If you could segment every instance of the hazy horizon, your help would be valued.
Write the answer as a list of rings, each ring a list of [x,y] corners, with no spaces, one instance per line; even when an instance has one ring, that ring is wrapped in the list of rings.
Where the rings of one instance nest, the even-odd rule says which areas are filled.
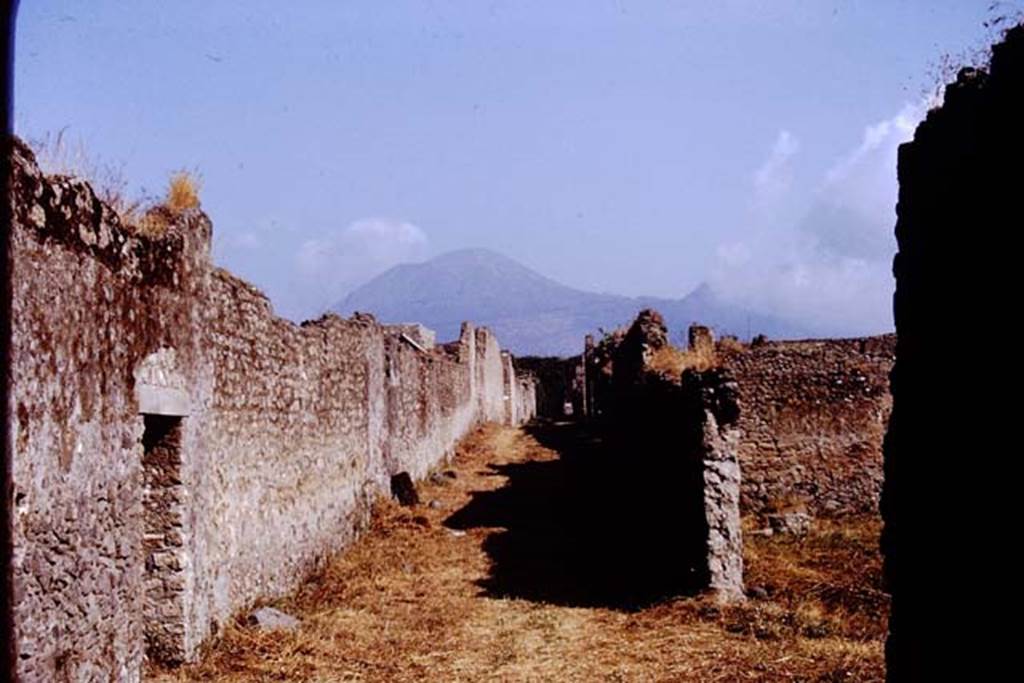
[[[1021,2],[958,1],[879,3],[728,0],[693,9],[666,2],[410,2],[307,3],[299,10],[265,2],[148,4],[32,2],[19,7],[15,49],[15,132],[30,141],[61,130],[102,162],[119,165],[132,188],[158,194],[172,170],[189,167],[202,175],[202,204],[214,222],[214,259],[267,292],[279,314],[296,319],[313,316],[396,263],[421,261],[458,248],[486,248],[502,253],[553,280],[584,291],[680,299],[703,282],[736,304],[851,335],[890,331],[896,147],[911,136],[952,64],[966,63],[997,34],[984,23],[995,14],[1020,11]]]

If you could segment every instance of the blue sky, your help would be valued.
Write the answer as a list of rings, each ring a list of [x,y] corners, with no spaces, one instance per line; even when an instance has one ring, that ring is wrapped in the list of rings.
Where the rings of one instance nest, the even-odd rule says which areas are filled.
[[[730,299],[763,310],[823,324],[838,335],[888,330],[896,145],[909,137],[941,80],[944,57],[964,61],[996,35],[982,24],[996,13],[1018,11],[1021,3],[962,0],[903,1],[793,0],[682,2],[612,0],[521,2],[504,1],[198,2],[48,2],[21,2],[16,35],[15,127],[29,140],[62,130],[98,160],[119,166],[132,187],[159,195],[171,171],[188,167],[201,173],[203,207],[214,220],[216,260],[266,290],[280,313],[298,319],[341,299],[347,290],[392,265],[464,247],[490,246],[568,285],[614,293],[682,296],[704,280]]]

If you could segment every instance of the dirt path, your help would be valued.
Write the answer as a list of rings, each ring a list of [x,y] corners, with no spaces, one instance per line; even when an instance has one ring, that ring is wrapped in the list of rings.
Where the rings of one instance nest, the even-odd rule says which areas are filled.
[[[633,610],[593,587],[606,584],[607,576],[589,584],[585,566],[570,564],[572,524],[564,524],[565,505],[558,502],[566,474],[561,456],[525,431],[490,424],[463,442],[451,467],[455,477],[437,476],[419,486],[423,505],[410,510],[388,502],[379,505],[371,531],[292,596],[271,604],[303,620],[297,632],[262,633],[249,627],[231,626],[199,664],[171,672],[149,672],[157,680],[277,681],[632,680],[730,681],[745,680],[880,680],[882,676],[882,638],[887,601],[878,590],[877,521],[853,519],[844,524],[822,523],[804,540],[751,536],[747,544],[747,584],[762,596],[737,607],[721,608],[699,598],[682,598]]]

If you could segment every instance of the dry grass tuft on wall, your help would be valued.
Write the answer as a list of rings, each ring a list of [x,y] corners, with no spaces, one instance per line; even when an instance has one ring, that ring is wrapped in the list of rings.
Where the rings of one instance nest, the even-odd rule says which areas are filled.
[[[201,181],[198,173],[186,170],[181,170],[172,174],[169,180],[167,190],[163,201],[149,208],[134,224],[136,231],[140,234],[153,238],[158,238],[164,234],[182,212],[198,208],[200,204],[199,192],[201,187]]]
[[[177,213],[200,206],[199,192],[201,187],[201,179],[197,173],[186,170],[181,170],[172,174],[169,183],[164,205],[173,212]]]
[[[175,172],[170,177],[165,195],[162,200],[148,199],[142,196],[132,197],[127,190],[128,184],[121,167],[102,162],[90,154],[81,140],[73,141],[66,135],[66,128],[54,134],[48,133],[29,142],[40,168],[47,174],[77,179],[88,183],[98,198],[115,212],[125,226],[144,236],[159,238],[174,221],[177,214],[200,207],[201,176],[197,172],[183,169]]]
[[[724,354],[736,354],[743,353],[747,350],[747,346],[734,337],[730,336],[724,336],[717,343],[718,351]]]
[[[648,369],[656,373],[677,377],[686,369],[692,369],[703,371],[718,365],[718,359],[713,350],[707,349],[683,350],[668,344],[654,352],[648,364]]]

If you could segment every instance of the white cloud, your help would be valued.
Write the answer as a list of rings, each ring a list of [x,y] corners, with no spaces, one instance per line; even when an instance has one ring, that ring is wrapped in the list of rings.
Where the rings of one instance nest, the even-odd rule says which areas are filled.
[[[717,258],[724,264],[731,267],[736,267],[741,266],[749,262],[752,257],[751,251],[748,245],[744,242],[732,242],[719,245],[716,251]]]
[[[791,190],[793,183],[793,176],[792,159],[799,152],[800,146],[798,139],[787,130],[781,130],[778,134],[769,156],[762,165],[755,171],[754,178],[755,200],[760,207],[769,209]]]
[[[866,127],[859,146],[843,157],[826,172],[824,183],[826,190],[830,187],[844,186],[848,189],[867,191],[869,200],[889,199],[889,195],[895,196],[896,156],[898,145],[912,137],[917,125],[923,118],[927,110],[925,102],[917,105],[906,105],[892,118]],[[879,187],[880,182],[886,184],[884,189]]]
[[[427,257],[429,241],[423,230],[410,222],[375,217],[355,221],[345,227],[305,241],[299,245],[294,256],[294,274],[288,295],[291,305],[286,307],[293,317],[315,316],[341,300],[350,290],[399,263],[423,260]]]
[[[258,249],[263,246],[263,242],[259,236],[255,232],[249,231],[245,231],[236,235],[230,240],[231,246],[243,249]]]
[[[869,334],[891,329],[892,257],[896,247],[893,235],[898,186],[896,177],[897,147],[910,138],[930,103],[905,106],[891,118],[866,126],[859,144],[834,162],[805,201],[802,217],[795,221],[771,221],[763,215],[755,218],[747,237],[735,243],[720,245],[711,278],[712,285],[719,293],[735,302],[797,321],[820,334]],[[755,175],[754,202],[761,205],[789,191],[792,178],[788,162],[800,147],[792,135],[782,130],[768,159]]]

